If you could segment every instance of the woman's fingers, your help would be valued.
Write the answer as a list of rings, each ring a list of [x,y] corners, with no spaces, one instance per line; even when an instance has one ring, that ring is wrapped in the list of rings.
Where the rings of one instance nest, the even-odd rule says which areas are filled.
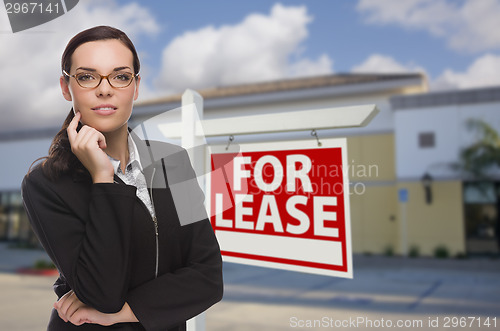
[[[78,309],[69,319],[70,322],[75,325],[80,325],[86,323],[98,324],[104,326],[109,326],[118,322],[114,320],[117,314],[112,314],[114,313],[108,314],[102,313],[93,308],[86,306],[83,307]]]
[[[107,146],[105,138],[103,134],[102,133],[97,131],[98,133],[98,145],[101,149],[105,149]]]
[[[86,318],[87,313],[82,309],[79,309],[77,312],[70,317],[69,318],[69,323],[70,321],[73,325],[78,326],[83,325],[81,324],[92,322]]]
[[[75,154],[86,150],[90,148],[91,149],[95,148],[96,144],[94,143],[90,145],[88,144],[97,139],[93,138],[96,134],[96,130],[92,128],[85,125],[80,130],[75,140],[75,142],[74,147],[72,144],[72,149]]]
[[[68,309],[71,305],[73,301],[71,299],[74,294],[75,293],[71,290],[64,295],[54,304],[54,308],[56,308],[58,312],[60,318],[67,322],[68,320],[66,313]]]
[[[92,151],[90,150],[95,150],[96,145],[101,149],[105,148],[106,146],[105,138],[103,134],[95,129],[87,126],[84,126],[81,131],[83,130],[82,134],[79,133],[78,146],[82,149]]]
[[[71,146],[71,150],[90,173],[95,183],[96,182],[113,182],[114,169],[107,155],[103,150],[107,147],[105,136],[97,130],[89,126],[85,125],[76,133],[76,128],[78,124],[78,119],[82,116],[78,112],[76,117],[75,116],[68,126],[68,136]]]
[[[81,113],[79,111],[74,117],[68,126],[67,129],[68,136],[72,149],[78,149],[88,147],[87,143],[92,142],[97,142],[97,144],[101,149],[106,148],[106,143],[104,135],[100,132],[93,128],[84,124],[79,132],[76,131],[79,121],[81,117]]]
[[[78,153],[79,151],[84,150],[88,147],[88,142],[91,140],[92,136],[96,135],[97,131],[93,128],[86,125],[85,125],[81,127],[80,131],[76,133],[73,137],[72,141],[70,140],[72,150],[74,153]]]
[[[76,296],[74,293],[71,293],[66,300],[65,300],[60,309],[61,315],[62,313],[65,318],[65,322],[66,321],[71,317],[71,313],[75,311],[75,309],[70,309],[74,306],[75,300],[74,300]]]
[[[79,325],[86,322],[80,318],[82,317],[73,317],[81,308],[87,306],[81,302],[73,291],[67,293],[53,305],[57,309],[59,317],[66,322],[70,321],[72,324]]]
[[[54,303],[55,308],[58,308],[62,306],[62,305],[65,301],[73,292],[73,290],[71,290],[66,293],[60,298],[56,301],[55,305]]]
[[[74,313],[80,308],[85,305],[75,296],[77,295],[73,295],[70,299],[71,301],[70,305],[69,303],[64,313],[65,317],[70,320]]]
[[[85,323],[92,323],[96,324],[97,322],[92,317],[92,313],[94,310],[97,314],[97,312],[95,309],[87,307],[80,307],[69,319],[69,321],[73,324],[77,326],[79,326]]]
[[[77,326],[87,323],[99,324],[103,326],[108,326],[121,321],[117,319],[119,314],[108,314],[102,313],[93,308],[89,307],[79,300],[75,293],[71,290],[59,299],[54,305],[54,307],[58,312],[60,318]]]

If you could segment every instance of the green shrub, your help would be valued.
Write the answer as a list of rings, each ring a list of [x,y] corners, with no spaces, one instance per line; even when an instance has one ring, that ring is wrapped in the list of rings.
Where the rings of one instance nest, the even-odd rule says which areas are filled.
[[[416,245],[412,245],[409,250],[408,256],[412,258],[416,258],[420,256],[420,250],[418,246]]]
[[[54,264],[50,261],[48,261],[40,259],[40,260],[35,261],[34,266],[35,269],[54,269],[56,268]]]
[[[387,245],[384,249],[384,255],[387,256],[394,256],[394,249],[391,245]]]
[[[437,246],[434,251],[434,257],[444,259],[449,257],[450,255],[449,251],[447,247],[443,245],[439,245],[441,246]]]

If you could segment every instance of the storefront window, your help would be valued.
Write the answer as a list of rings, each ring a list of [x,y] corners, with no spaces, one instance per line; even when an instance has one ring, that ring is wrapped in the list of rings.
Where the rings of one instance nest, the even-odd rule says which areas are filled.
[[[6,199],[6,195],[1,193],[0,194],[0,240],[7,240],[8,224],[7,206]]]
[[[475,182],[473,183],[464,183],[464,199],[467,251],[470,254],[484,254],[497,253],[499,248],[498,239],[498,217],[497,194],[494,183],[490,182]]]
[[[36,245],[37,242],[31,228],[25,211],[23,207],[21,193],[19,192],[0,192],[0,240],[5,241],[12,241],[30,245]]]

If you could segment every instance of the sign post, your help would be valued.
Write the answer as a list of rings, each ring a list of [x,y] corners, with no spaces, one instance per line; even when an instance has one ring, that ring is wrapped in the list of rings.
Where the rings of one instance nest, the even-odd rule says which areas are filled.
[[[181,140],[183,148],[186,148],[194,170],[197,175],[201,174],[204,163],[204,149],[196,148],[196,147],[204,144],[204,137],[195,134],[196,125],[203,117],[203,99],[200,94],[195,91],[188,89],[182,96],[182,104],[183,106],[181,111],[182,121],[182,133]],[[206,313],[204,312],[187,321],[187,325],[186,326],[189,331],[204,331],[206,328]],[[198,182],[202,188],[204,187],[203,176],[197,176]]]
[[[281,145],[274,143],[272,147],[261,145],[243,151],[225,150],[233,154],[228,156],[223,150],[212,149],[214,159],[199,149],[205,137],[215,137],[248,134],[276,133],[366,126],[380,112],[375,105],[364,105],[286,112],[282,113],[220,118],[203,120],[203,99],[195,91],[187,89],[182,98],[183,115],[181,123],[161,123],[156,127],[167,138],[182,138],[182,147],[194,149],[189,155],[195,159],[193,166],[198,176],[209,174],[213,168],[215,173],[206,177],[205,194],[207,198],[207,208],[214,210],[209,214],[219,238],[225,259],[258,265],[344,277],[352,277],[349,190],[348,178],[344,174],[323,176],[312,173],[313,169],[347,166],[345,139],[322,140],[323,148],[317,148],[315,139],[298,143],[285,142]],[[188,320],[188,331],[201,331],[205,330],[204,315]],[[328,188],[335,192],[324,195],[320,190]],[[205,169],[200,172],[200,159],[204,158]],[[313,258],[310,249],[321,253]],[[249,190],[258,190],[254,196]],[[212,192],[211,184],[217,183]],[[205,179],[198,178],[201,185]],[[276,195],[278,189],[283,191]],[[229,241],[221,237],[229,237]],[[234,160],[229,162],[228,157]]]

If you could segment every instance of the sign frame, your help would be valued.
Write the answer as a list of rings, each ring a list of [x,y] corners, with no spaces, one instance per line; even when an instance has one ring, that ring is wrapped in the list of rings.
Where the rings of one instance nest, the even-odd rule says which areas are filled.
[[[207,147],[206,156],[206,168],[209,174],[206,178],[206,207],[212,223],[212,214],[215,215],[211,210],[212,202],[212,193],[211,189],[212,173],[212,169],[211,164],[212,154],[219,154],[244,152],[265,152],[295,150],[341,148],[342,169],[349,166],[347,159],[347,138],[326,138],[321,140],[321,147],[316,140],[301,140],[260,142],[224,145],[212,145]],[[335,270],[299,265],[289,264],[281,262],[266,261],[232,256],[222,255],[224,261],[249,265],[316,274],[323,275],[346,278],[353,278],[352,261],[352,243],[351,224],[349,179],[347,170],[342,170],[344,218],[345,234],[345,242],[343,243],[346,247],[340,247],[343,251],[342,264],[347,270]],[[215,229],[216,237],[221,230]],[[223,242],[220,249],[224,251]]]

